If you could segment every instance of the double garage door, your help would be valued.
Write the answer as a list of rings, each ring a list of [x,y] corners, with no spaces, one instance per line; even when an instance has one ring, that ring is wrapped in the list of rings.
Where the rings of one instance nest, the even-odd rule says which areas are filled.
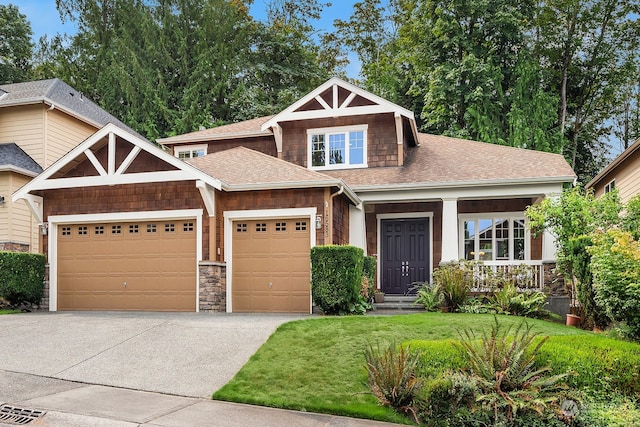
[[[308,218],[294,218],[292,219],[280,219],[237,221],[233,222],[232,263],[232,308],[234,312],[279,312],[310,313],[310,226]]]
[[[161,220],[163,221],[59,225],[57,239],[57,294],[59,310],[133,310],[156,311],[196,311],[196,220]]]
[[[196,280],[197,276],[196,241],[196,219],[190,220],[81,224],[59,225],[57,233],[57,310],[132,310],[155,311],[196,311]],[[287,312],[310,313],[310,223],[308,218],[235,221],[232,228],[232,311],[237,312]]]

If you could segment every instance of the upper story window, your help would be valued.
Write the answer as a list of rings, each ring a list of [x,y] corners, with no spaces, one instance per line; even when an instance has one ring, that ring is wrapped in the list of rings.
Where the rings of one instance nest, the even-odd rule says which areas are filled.
[[[310,129],[307,131],[308,139],[308,164],[311,169],[338,169],[367,167],[367,125],[361,125],[359,126],[352,126],[316,129]]]
[[[616,186],[615,185],[615,179],[605,185],[604,190],[604,192],[605,194],[615,190]]]
[[[192,158],[201,157],[207,154],[207,145],[193,145],[189,146],[175,147],[174,150],[174,155],[181,159],[188,159]]]
[[[505,213],[503,214],[473,215],[460,215],[460,222],[461,231],[460,237],[462,241],[461,257],[467,260],[492,261],[501,261],[528,260],[530,256],[529,233],[526,227],[524,215],[517,213]]]

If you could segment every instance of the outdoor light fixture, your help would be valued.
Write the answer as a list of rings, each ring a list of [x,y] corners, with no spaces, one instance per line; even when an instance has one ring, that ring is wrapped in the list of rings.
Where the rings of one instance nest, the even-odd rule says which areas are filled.
[[[0,205],[4,204],[5,202],[5,198],[4,196],[0,196]]]
[[[316,215],[315,224],[315,228],[318,229],[322,229],[322,215]]]

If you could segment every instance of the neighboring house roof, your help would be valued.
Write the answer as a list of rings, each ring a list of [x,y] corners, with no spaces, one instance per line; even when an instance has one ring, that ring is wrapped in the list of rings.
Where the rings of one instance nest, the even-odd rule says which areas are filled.
[[[420,133],[419,138],[419,146],[410,150],[403,166],[391,167],[326,171],[328,175],[341,178],[356,191],[413,188],[419,186],[423,188],[435,187],[522,183],[531,182],[570,182],[576,178],[575,173],[561,155],[480,142]]]
[[[16,143],[5,143],[0,145],[0,171],[11,171],[32,177],[36,176],[43,171],[42,167],[19,147]]]
[[[112,123],[121,128],[140,137],[135,131],[91,101],[82,94],[58,78],[52,79],[0,85],[0,108],[14,106],[44,103],[62,111],[96,127],[100,128],[108,123]]]
[[[617,157],[601,171],[586,185],[587,189],[594,187],[608,175],[612,172],[623,162],[633,154],[640,149],[640,138],[630,146]]]
[[[271,130],[262,130],[262,125],[274,116],[266,116],[249,120],[188,133],[166,138],[158,139],[157,142],[164,145],[171,145],[179,143],[197,142],[206,141],[228,139],[262,136],[269,136],[274,134]]]
[[[344,187],[346,195],[357,205],[360,201],[341,179],[325,175],[260,152],[255,151],[245,147],[240,146],[234,148],[187,160],[192,165],[222,182],[222,189],[228,191],[237,191],[298,188],[325,187]]]

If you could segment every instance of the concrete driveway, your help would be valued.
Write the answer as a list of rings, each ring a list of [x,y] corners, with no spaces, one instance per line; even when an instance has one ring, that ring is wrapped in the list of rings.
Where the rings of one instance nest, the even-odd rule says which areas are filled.
[[[206,398],[230,380],[255,352],[282,323],[309,316],[284,315],[177,313],[72,312],[68,313],[34,313],[0,316],[0,370],[10,371],[93,384],[105,385],[184,396]]]

